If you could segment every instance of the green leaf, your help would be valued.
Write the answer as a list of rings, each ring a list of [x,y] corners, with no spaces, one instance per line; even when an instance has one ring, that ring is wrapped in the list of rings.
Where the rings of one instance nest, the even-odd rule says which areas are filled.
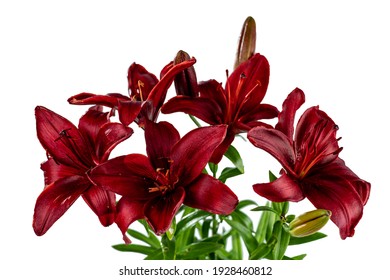
[[[233,259],[237,260],[241,260],[243,256],[243,251],[241,239],[240,234],[236,231],[234,231],[231,236],[232,238],[232,248],[231,252]]]
[[[161,244],[162,242],[162,249],[164,257],[164,260],[174,260],[176,257],[176,242],[175,238],[169,239],[167,235],[165,233],[162,237]]]
[[[157,249],[144,258],[144,260],[164,260],[164,257],[162,249],[160,248],[161,249]]]
[[[211,227],[211,223],[214,221],[211,219],[205,219],[203,222],[201,230],[201,237],[204,238],[205,238],[209,236],[209,232]]]
[[[221,182],[225,183],[227,179],[243,174],[237,167],[227,167],[223,169],[223,170],[218,178]]]
[[[268,241],[270,242],[260,244],[250,255],[249,259],[252,260],[258,260],[264,258],[271,253],[271,252],[274,248],[277,242],[276,238],[272,238]]]
[[[128,229],[127,232],[130,236],[134,238],[144,242],[154,248],[160,248],[160,243],[158,239],[154,236],[156,238],[151,238],[149,234],[149,236],[147,236],[137,231],[132,229]]]
[[[279,220],[275,222],[273,230],[273,235],[277,240],[277,244],[276,242],[275,246],[272,251],[272,259],[277,260],[281,260],[283,257],[289,244],[290,236],[288,229],[286,229],[283,225],[282,221]]]
[[[256,207],[250,210],[253,211],[268,211],[272,212],[278,216],[278,217],[280,216],[280,212],[276,209],[272,207],[268,206],[260,206]]]
[[[242,224],[241,223],[234,220],[225,219],[224,221],[227,223],[240,234],[242,239],[244,242],[249,253],[250,253],[257,248],[258,244],[257,240],[255,238],[252,234],[252,231]]]
[[[236,209],[235,211],[231,213],[231,217],[234,218],[232,219],[240,223],[244,226],[248,228],[252,233],[253,229],[253,224],[252,220],[248,215],[241,211]]]
[[[156,249],[151,247],[142,245],[134,244],[119,244],[117,245],[113,245],[112,247],[117,250],[123,252],[134,252],[143,254],[148,255],[154,252]]]
[[[257,205],[257,203],[255,201],[251,200],[240,200],[237,206],[236,205],[236,209],[240,209],[246,207],[250,205]]]
[[[306,243],[318,240],[323,238],[327,236],[326,234],[319,232],[317,232],[313,234],[305,237],[295,237],[291,236],[290,238],[289,245],[297,245]]]
[[[190,227],[191,227],[199,221],[211,215],[211,213],[205,211],[199,210],[196,211],[188,215],[179,222],[178,222],[176,226],[176,230],[175,235],[177,236],[184,230]]]
[[[302,260],[308,255],[306,254],[302,254],[300,255],[295,256],[293,257],[289,257],[285,256],[284,255],[283,260]]]
[[[178,253],[177,258],[177,259],[190,260],[198,259],[202,256],[204,256],[214,252],[222,248],[223,248],[223,244],[221,244],[213,242],[200,242],[189,245],[182,252]]]
[[[244,167],[242,159],[239,153],[236,148],[232,145],[231,144],[225,154],[225,158],[226,156],[243,175],[244,172]]]

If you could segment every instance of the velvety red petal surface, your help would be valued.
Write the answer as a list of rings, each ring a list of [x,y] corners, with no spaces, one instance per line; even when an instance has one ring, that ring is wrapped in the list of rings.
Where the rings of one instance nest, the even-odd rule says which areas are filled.
[[[133,121],[136,121],[138,116],[140,113],[142,109],[143,102],[139,101],[131,100],[119,100],[118,103],[118,108],[119,118],[120,122],[126,126],[130,125]]]
[[[181,112],[189,114],[194,116],[198,118],[211,125],[224,123],[223,113],[217,103],[212,99],[205,98],[199,97],[194,98],[186,96],[175,96],[166,102],[163,106],[161,111],[165,114],[168,114],[176,112]]]
[[[133,134],[133,129],[130,128],[119,123],[105,123],[100,129],[96,139],[95,146],[97,160],[99,163],[103,162],[107,160],[111,152],[118,144],[127,139]]]
[[[144,218],[144,208],[145,202],[141,201],[137,201],[130,197],[122,197],[119,201],[117,205],[117,215],[115,221],[121,231],[123,235],[123,239],[127,245],[132,241],[127,237],[126,232],[129,226],[135,221]]]
[[[73,96],[68,99],[69,104],[80,105],[99,105],[106,106],[112,108],[113,108],[117,107],[119,99],[120,100],[129,100],[129,97],[120,94],[116,94],[98,95],[96,94],[83,92],[83,93],[78,94]]]
[[[183,188],[179,187],[172,192],[163,196],[156,197],[156,198],[151,200],[145,205],[144,212],[146,219],[155,233],[160,235],[166,232],[169,228],[175,215],[182,204],[185,196],[185,192]]]
[[[171,172],[179,178],[178,185],[184,186],[188,184],[198,176],[206,165],[217,146],[222,142],[226,134],[227,129],[226,125],[217,125],[219,126],[203,127],[192,130],[188,133],[173,147],[171,155]]]
[[[84,200],[91,209],[98,217],[100,221],[103,226],[108,226],[112,224],[115,220],[116,210],[116,198],[114,193],[109,191],[104,190],[101,188],[93,185],[85,192],[84,192],[82,196]]]
[[[279,178],[272,182],[268,183],[255,184],[253,187],[254,191],[261,196],[271,201],[277,202],[281,202],[288,201],[297,202],[305,198],[304,194],[301,189],[299,185],[295,180],[290,177],[284,172]]]
[[[247,136],[251,143],[255,146],[266,151],[278,160],[282,165],[289,173],[294,174],[293,168],[295,160],[295,153],[292,144],[285,134],[277,130],[263,127],[255,127],[249,131]]]
[[[91,184],[85,177],[76,175],[73,176],[62,178],[47,186],[38,197],[35,206],[33,220],[33,228],[37,236],[45,234],[48,229],[64,214],[79,197],[79,196],[91,186]]]
[[[130,96],[135,98],[135,100],[142,101],[146,100],[148,97],[150,92],[153,88],[158,82],[157,77],[153,74],[149,72],[141,65],[134,63],[128,68],[128,87],[131,93]]]
[[[99,132],[101,126],[109,122],[109,112],[103,112],[103,106],[94,106],[89,108],[85,114],[80,118],[78,127],[80,131],[86,140],[88,140],[90,146],[94,149],[95,145],[95,140]]]
[[[65,165],[57,163],[53,158],[51,158],[45,162],[41,164],[41,168],[44,173],[45,186],[50,184],[59,179],[70,176],[77,175],[83,176],[85,173],[85,171],[80,169]]]
[[[154,197],[157,194],[150,193],[149,188],[153,186],[157,173],[150,163],[148,158],[146,156],[139,154],[131,154],[126,156],[122,156],[111,159],[104,163],[99,165],[91,170],[88,175],[91,180],[97,185],[114,192],[120,195],[132,197],[134,199],[146,199]]]
[[[205,174],[201,174],[195,181],[185,188],[186,194],[185,198],[184,203],[188,206],[206,211],[217,214],[227,215],[233,212],[238,203],[238,199],[234,192],[230,188],[220,181],[210,176]]]
[[[166,170],[169,169],[170,165],[169,161],[170,159],[172,147],[179,141],[180,137],[179,133],[173,125],[167,122],[163,122],[155,123],[147,120],[145,128],[145,132],[146,150],[150,161],[155,169],[162,168]]]
[[[86,170],[93,165],[91,154],[91,150],[77,128],[68,120],[54,112],[42,106],[37,106],[35,109],[37,136],[42,145],[47,151],[57,162],[70,166],[74,166],[83,170]]]

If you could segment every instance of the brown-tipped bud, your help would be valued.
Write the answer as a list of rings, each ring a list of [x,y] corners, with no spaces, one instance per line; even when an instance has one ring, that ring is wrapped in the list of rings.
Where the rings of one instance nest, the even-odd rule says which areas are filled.
[[[304,237],[315,233],[319,231],[329,220],[331,216],[331,211],[322,209],[317,209],[312,211],[305,213],[295,218],[290,224],[290,234],[295,237]]]
[[[177,95],[183,95],[193,97],[197,97],[199,92],[198,87],[197,79],[195,70],[193,66],[190,67],[182,71],[175,76],[174,83]],[[177,53],[177,54],[174,60],[174,65],[178,64],[182,62],[187,61],[191,59],[189,55],[185,52],[181,50]]]
[[[234,69],[235,69],[243,62],[247,60],[254,54],[256,46],[256,25],[255,20],[251,17],[247,17],[243,25],[241,32],[237,50],[235,63],[234,65]]]

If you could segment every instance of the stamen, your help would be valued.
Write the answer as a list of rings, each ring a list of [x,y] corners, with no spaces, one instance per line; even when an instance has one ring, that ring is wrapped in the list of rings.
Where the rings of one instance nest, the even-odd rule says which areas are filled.
[[[138,88],[141,101],[143,102],[144,100],[143,101],[142,87],[144,87],[144,83],[140,80],[138,80]]]

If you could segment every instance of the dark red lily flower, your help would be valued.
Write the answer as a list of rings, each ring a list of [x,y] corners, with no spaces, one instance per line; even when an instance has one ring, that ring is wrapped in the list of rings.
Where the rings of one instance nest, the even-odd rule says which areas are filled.
[[[211,125],[222,124],[228,124],[228,130],[225,138],[221,145],[217,148],[210,161],[218,163],[234,139],[235,135],[247,131],[256,126],[270,126],[258,120],[276,118],[278,113],[277,107],[267,104],[261,104],[267,90],[269,79],[269,65],[267,59],[263,56],[259,54],[255,54],[248,60],[239,65],[232,74],[228,77],[225,88],[215,80],[210,80],[199,84],[199,97],[182,96],[182,95],[173,97],[164,104],[161,110],[164,113],[182,112],[187,113],[196,117]]]
[[[149,123],[145,133],[147,149],[147,156],[139,154],[131,154],[112,159],[96,167],[89,172],[90,179],[98,185],[122,196],[118,204],[118,213],[116,222],[123,234],[125,242],[131,242],[126,236],[126,232],[130,224],[136,220],[145,218],[156,234],[163,234],[170,226],[173,218],[182,204],[218,214],[229,214],[234,210],[238,202],[237,196],[223,183],[209,175],[202,173],[203,170],[214,150],[222,141],[226,133],[226,126],[222,125],[199,128],[189,132],[181,139],[176,129],[168,121],[158,123]]]
[[[356,226],[363,215],[363,208],[369,197],[371,185],[360,178],[346,166],[344,161],[338,157],[342,149],[337,145],[340,138],[336,138],[337,126],[331,118],[317,106],[307,109],[299,119],[294,136],[294,120],[296,111],[304,102],[304,93],[299,89],[295,89],[287,98],[283,105],[283,109],[279,116],[279,121],[275,129],[260,127],[249,130],[248,139],[256,146],[266,151],[276,158],[284,168],[279,178],[271,183],[255,184],[253,187],[256,193],[272,201],[299,201],[307,197],[315,207],[332,211],[332,220],[339,228],[341,238],[352,237]]]
[[[160,74],[161,77],[160,82],[155,75],[149,72],[141,65],[134,63],[129,67],[128,74],[128,81],[129,97],[118,93],[112,93],[105,95],[98,95],[84,92],[71,97],[68,100],[69,103],[79,105],[94,105],[94,104],[106,106],[118,110],[119,115],[119,119],[124,125],[128,125],[134,121],[138,123],[139,126],[143,127],[146,120],[156,122],[161,107],[165,100],[168,89],[171,85],[176,75],[185,69],[191,66],[196,62],[195,58],[190,59],[174,65],[172,61],[164,67]]]
[[[50,158],[41,165],[45,178],[45,188],[37,199],[34,212],[33,223],[33,229],[37,235],[43,235],[67,210],[81,196],[98,217],[102,225],[107,226],[114,222],[116,210],[115,206],[116,202],[115,194],[92,184],[85,173],[90,169],[107,160],[113,148],[118,144],[129,137],[133,133],[132,129],[119,123],[110,123],[108,113],[103,112],[100,106],[91,107],[80,119],[78,128],[65,118],[42,106],[37,106],[35,112],[38,138]]]

